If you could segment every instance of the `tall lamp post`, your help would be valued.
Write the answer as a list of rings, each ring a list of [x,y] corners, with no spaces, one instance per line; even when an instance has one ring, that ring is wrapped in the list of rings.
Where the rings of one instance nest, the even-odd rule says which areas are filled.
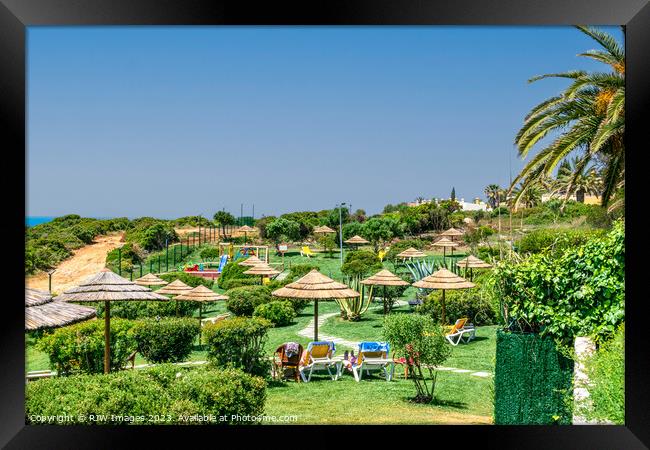
[[[341,267],[343,264],[343,248],[342,243],[343,245],[342,238],[342,207],[346,205],[345,201],[344,203],[339,204],[337,207],[339,210],[339,229],[340,257],[340,261]]]

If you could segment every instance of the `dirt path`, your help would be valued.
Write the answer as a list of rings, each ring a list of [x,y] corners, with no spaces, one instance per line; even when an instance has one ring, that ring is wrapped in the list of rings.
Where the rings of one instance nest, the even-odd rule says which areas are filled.
[[[112,234],[103,236],[97,237],[94,243],[81,248],[75,251],[71,257],[60,263],[52,277],[52,288],[53,292],[59,293],[78,284],[89,276],[94,274],[104,268],[107,253],[112,250],[123,245],[120,241],[122,234]],[[47,273],[40,273],[36,275],[26,277],[26,286],[38,289],[48,290],[48,277]]]

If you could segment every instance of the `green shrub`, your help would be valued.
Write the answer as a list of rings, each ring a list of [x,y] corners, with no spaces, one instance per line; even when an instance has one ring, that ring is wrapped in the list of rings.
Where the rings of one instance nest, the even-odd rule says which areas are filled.
[[[291,279],[291,281],[295,281],[300,278],[304,276],[311,271],[315,269],[318,270],[319,266],[311,264],[293,264],[290,269],[288,274],[287,279]]]
[[[553,229],[547,228],[531,231],[521,238],[517,244],[517,251],[521,253],[540,253],[546,251],[560,253],[565,249],[578,246],[583,245],[593,238],[601,237],[605,234],[602,230],[566,229]]]
[[[199,253],[200,257],[204,260],[215,260],[219,258],[220,257],[219,250],[219,249],[213,246],[206,246],[202,248],[201,249]]]
[[[152,363],[180,362],[185,360],[192,351],[192,344],[199,331],[199,324],[197,320],[190,318],[169,318],[160,320],[152,319],[138,321],[132,329],[137,345],[138,350],[146,360]]]
[[[100,320],[89,321],[57,329],[51,333],[43,336],[36,345],[38,349],[48,354],[51,366],[61,375],[66,375],[78,373],[104,373],[104,323]],[[137,345],[132,332],[133,322],[121,319],[112,319],[110,326],[110,360],[111,370],[117,370],[124,366],[129,355],[136,349]]]
[[[219,288],[226,289],[224,285],[228,280],[238,278],[236,279],[250,278],[242,273],[251,268],[249,267],[241,265],[238,263],[242,261],[229,261],[224,267],[217,281]]]
[[[227,309],[237,316],[252,316],[256,307],[262,304],[270,302],[272,300],[271,291],[265,286],[258,285],[254,286],[244,286],[231,289],[226,292],[226,294],[229,298],[226,303]]]
[[[246,278],[231,278],[221,283],[219,287],[225,290],[228,290],[244,286],[250,286],[259,285],[260,282],[258,278],[255,278],[247,276]]]
[[[264,355],[264,345],[266,341],[268,329],[272,327],[272,323],[265,319],[258,317],[249,318],[243,317],[234,317],[204,326],[204,332],[205,340],[208,344],[208,358],[211,363],[220,366],[230,366],[241,369],[250,374],[267,376],[269,368],[269,364]]]
[[[560,255],[545,254],[533,255],[518,263],[504,261],[495,266],[494,273],[496,278],[495,291],[502,304],[501,310],[507,311],[506,322],[511,324],[513,330],[537,333],[550,336],[570,346],[576,336],[592,336],[597,343],[609,340],[625,317],[625,231],[623,222],[617,222],[605,237],[591,239],[583,246],[566,248]]]
[[[497,316],[497,312],[488,297],[482,294],[479,288],[474,289],[454,290],[447,290],[445,296],[445,310],[447,322],[453,324],[457,319],[464,318],[468,318],[470,322],[477,326],[488,325],[494,324]],[[441,316],[441,302],[442,294],[438,289],[429,294],[423,304],[417,308],[418,312],[429,315],[438,323]]]
[[[590,394],[589,398],[591,405],[583,411],[586,418],[591,420],[608,421],[618,425],[623,425],[625,421],[625,341],[624,324],[621,324],[613,338],[600,347],[597,351],[585,364],[589,382],[588,390]]]
[[[374,273],[382,269],[382,264],[378,256],[374,252],[362,250],[346,253],[344,262],[341,268],[341,272],[348,277],[363,277]]]
[[[266,397],[266,382],[260,377],[248,375],[240,370],[229,368],[220,370],[210,369],[189,371],[174,384],[171,389],[173,397],[177,399],[175,407],[178,411],[179,405],[185,410],[189,409],[194,414],[212,415],[225,418],[224,422],[219,423],[240,424],[255,423],[244,421],[250,416],[258,416],[263,414]],[[236,418],[244,416],[243,421]]]
[[[477,249],[477,257],[487,262],[491,261],[494,258],[498,258],[500,254],[498,247],[480,246]]]
[[[608,213],[606,208],[598,207],[600,208],[591,208],[588,212],[586,218],[586,223],[591,226],[595,228],[607,228],[611,227],[613,221],[612,216]]]
[[[261,317],[268,320],[274,324],[274,326],[285,326],[291,324],[293,320],[296,316],[296,312],[291,302],[289,301],[271,301],[271,302],[259,305],[254,310],[253,316],[257,317]]]
[[[421,315],[397,313],[386,316],[383,323],[383,338],[390,343],[396,356],[406,359],[409,369],[410,378],[414,381],[417,393],[414,401],[421,403],[429,403],[433,401],[437,375],[434,367],[441,365],[452,353],[442,333],[442,329],[429,317]]]
[[[81,375],[38,380],[27,385],[25,408],[27,423],[34,424],[43,423],[35,417],[48,416],[54,418],[50,423],[67,424],[171,424],[206,423],[219,424],[238,423],[236,416],[257,416],[262,414],[266,397],[264,380],[233,369],[222,370],[208,367],[187,369],[171,365],[162,365],[153,368],[124,371],[103,375]],[[192,415],[215,415],[214,422],[197,422],[190,419]],[[56,417],[64,418],[57,422]]]

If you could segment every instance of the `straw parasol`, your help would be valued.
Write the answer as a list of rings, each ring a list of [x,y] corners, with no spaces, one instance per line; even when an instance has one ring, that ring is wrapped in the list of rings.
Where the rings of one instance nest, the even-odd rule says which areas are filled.
[[[292,298],[311,299],[315,301],[314,308],[314,340],[318,342],[318,303],[319,299],[339,299],[360,297],[359,293],[351,289],[344,284],[337,282],[314,269],[300,279],[272,292],[272,296],[284,298]]]
[[[251,267],[259,264],[263,264],[265,263],[256,256],[254,255],[239,263],[238,264],[242,266],[251,266]]]
[[[147,287],[141,286],[114,273],[105,267],[98,273],[86,279],[78,286],[67,290],[62,294],[54,298],[55,301],[74,302],[104,302],[105,336],[104,373],[110,373],[110,301],[168,301],[167,297],[153,292]]]
[[[180,280],[176,279],[164,287],[157,290],[156,293],[161,294],[172,296],[176,296],[181,295],[188,292],[194,289]],[[178,316],[179,313],[178,308],[178,302],[176,302],[176,315]]]
[[[343,241],[347,244],[349,244],[357,246],[365,244],[370,244],[368,243],[370,242],[363,238],[358,235],[355,235],[345,241]]]
[[[453,257],[453,248],[458,246],[458,244],[452,241],[445,237],[442,237],[437,241],[432,244],[434,246],[443,248],[443,260],[446,256],[446,248],[451,248],[452,255]]]
[[[458,267],[464,268],[466,272],[470,268],[470,281],[473,277],[473,269],[475,268],[479,269],[486,268],[491,268],[492,265],[479,259],[472,255],[465,258],[460,260],[456,263]]]
[[[374,275],[361,281],[361,284],[366,285],[370,285],[383,286],[383,297],[384,315],[387,313],[386,286],[406,286],[410,284],[403,280],[388,270],[385,269],[380,271]]]
[[[442,323],[446,324],[445,305],[445,290],[452,290],[470,288],[475,287],[474,283],[470,282],[448,270],[443,268],[430,275],[412,284],[415,287],[427,289],[442,289]]]
[[[336,233],[336,231],[332,229],[327,226],[318,226],[314,228],[313,233]]]
[[[421,251],[416,249],[412,247],[409,248],[396,255],[398,257],[403,259],[412,258],[419,258],[426,257],[427,255]]]
[[[243,227],[238,228],[238,232],[243,232],[245,236],[244,235],[245,238],[244,243],[246,243],[247,237],[247,233],[252,232],[256,232],[256,229],[251,227],[247,225],[241,226]]]
[[[152,273],[149,273],[135,280],[135,283],[142,286],[163,286],[168,284],[168,282],[158,277]]]
[[[52,296],[49,292],[30,288],[25,288],[25,331],[33,331],[60,327],[87,320],[96,316],[96,310],[93,308],[57,301],[53,301]]]
[[[453,242],[454,238],[464,235],[463,234],[463,232],[459,230],[452,227],[452,228],[449,229],[440,234],[440,235],[444,237],[449,237]]]
[[[261,276],[261,281],[263,285],[263,278],[266,276],[270,276],[277,275],[281,272],[273,268],[266,263],[260,262],[260,263],[243,272],[244,274],[249,275],[257,275]]]
[[[174,299],[178,301],[192,301],[199,302],[199,325],[201,327],[202,317],[202,307],[204,302],[211,302],[221,300],[227,300],[229,297],[225,295],[219,294],[202,285],[200,285],[174,298]],[[199,329],[199,346],[201,343],[201,328]]]

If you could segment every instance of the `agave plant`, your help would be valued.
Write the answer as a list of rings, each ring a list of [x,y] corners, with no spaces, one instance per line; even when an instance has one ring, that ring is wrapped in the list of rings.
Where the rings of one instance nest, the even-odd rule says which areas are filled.
[[[371,285],[369,288],[363,289],[364,285],[361,284],[362,276],[356,276],[346,280],[346,284],[352,289],[361,293],[360,297],[340,299],[335,299],[341,310],[341,315],[345,320],[356,321],[360,320],[362,314],[366,312],[370,305],[372,300],[373,287]]]

